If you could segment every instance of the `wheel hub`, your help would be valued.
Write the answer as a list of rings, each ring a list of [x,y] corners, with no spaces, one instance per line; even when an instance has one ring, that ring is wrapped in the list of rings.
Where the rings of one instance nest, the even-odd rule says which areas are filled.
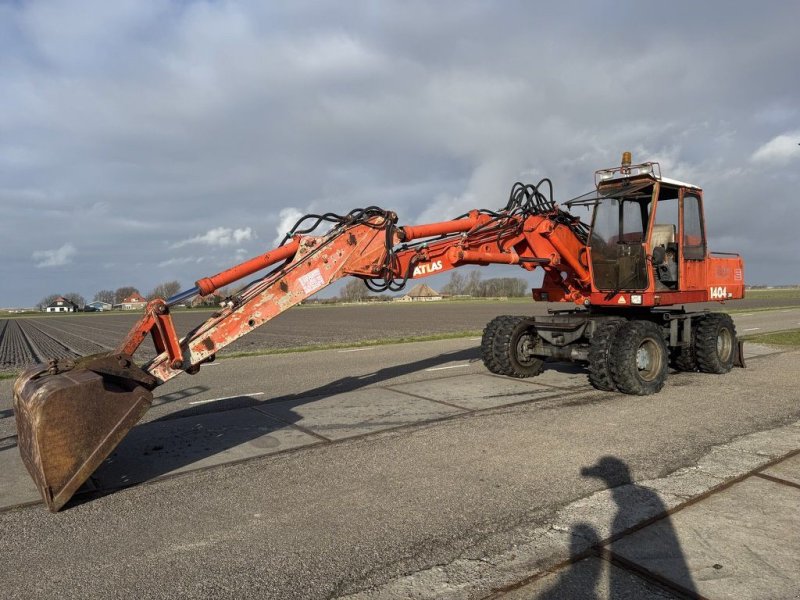
[[[731,332],[726,328],[721,328],[718,333],[716,343],[717,356],[723,361],[727,361],[729,359],[733,346]]]
[[[516,349],[517,359],[521,364],[526,365],[531,364],[533,361],[537,360],[533,353],[534,351],[536,336],[529,334],[530,333],[521,335],[517,343]]]
[[[635,359],[638,372],[643,381],[651,381],[657,377],[662,365],[663,358],[659,350],[659,346],[651,339],[644,339],[637,350]]]
[[[637,352],[636,359],[637,368],[641,371],[642,370],[649,370],[651,362],[650,356],[646,348],[640,347]]]

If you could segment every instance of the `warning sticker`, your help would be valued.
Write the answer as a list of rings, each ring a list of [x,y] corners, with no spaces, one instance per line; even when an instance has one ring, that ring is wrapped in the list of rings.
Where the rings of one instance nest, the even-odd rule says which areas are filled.
[[[310,294],[323,287],[326,284],[319,269],[315,269],[300,277],[298,280],[306,294]]]

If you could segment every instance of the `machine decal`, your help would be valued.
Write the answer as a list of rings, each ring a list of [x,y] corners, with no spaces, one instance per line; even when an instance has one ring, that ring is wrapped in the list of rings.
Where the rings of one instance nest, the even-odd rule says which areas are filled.
[[[710,287],[710,299],[725,299],[728,297],[727,288],[725,287]]]
[[[315,269],[297,279],[307,295],[325,286],[325,282],[319,269]]]
[[[626,304],[626,300],[624,296],[620,296],[620,297],[617,303],[620,304]]]
[[[438,260],[430,263],[426,263],[420,264],[415,267],[413,271],[413,276],[416,277],[424,275],[433,273],[442,269],[443,267],[442,261]]]

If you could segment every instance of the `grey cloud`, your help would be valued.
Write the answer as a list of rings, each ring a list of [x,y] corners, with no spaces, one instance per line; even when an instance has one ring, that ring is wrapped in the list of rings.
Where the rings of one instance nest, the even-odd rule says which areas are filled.
[[[791,194],[798,182],[798,157],[790,152],[775,160],[757,160],[778,137],[798,131],[796,57],[800,51],[795,25],[800,19],[797,3],[762,5],[740,2],[647,4],[634,2],[564,3],[541,9],[528,2],[459,2],[446,8],[427,2],[336,3],[164,2],[83,1],[0,5],[0,140],[0,197],[5,258],[0,273],[6,282],[0,304],[31,304],[48,293],[77,289],[89,297],[98,289],[133,283],[145,291],[166,278],[189,282],[262,250],[289,225],[286,210],[343,212],[373,203],[396,210],[404,223],[444,219],[470,208],[501,206],[514,180],[552,177],[559,201],[589,190],[595,169],[618,163],[621,150],[632,149],[636,158],[660,160],[665,174],[704,186],[712,248],[744,252],[751,283],[800,281],[792,264],[774,256],[797,255]],[[64,239],[81,241],[72,263],[27,276],[35,250],[58,247]],[[240,229],[244,223],[256,235],[225,246],[195,243],[169,248],[219,228]],[[766,201],[770,210],[753,208]]]

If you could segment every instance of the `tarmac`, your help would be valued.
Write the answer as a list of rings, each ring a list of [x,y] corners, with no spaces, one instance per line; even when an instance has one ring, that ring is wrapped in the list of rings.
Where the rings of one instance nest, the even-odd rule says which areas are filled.
[[[539,598],[712,598],[719,599],[764,598],[800,598],[800,449],[790,453],[750,472],[730,479],[707,491],[663,511],[619,531],[610,530],[610,536],[601,541],[593,527],[586,523],[571,526],[570,562],[534,574],[529,579],[490,596],[508,600]],[[653,494],[652,500],[656,506],[661,496],[646,484],[629,484],[612,492],[621,508],[628,495],[644,490]],[[789,445],[800,436],[790,430],[781,434]],[[741,451],[752,452],[753,446]]]
[[[69,507],[57,516],[46,513],[17,453],[9,401],[10,381],[0,381],[0,553],[6,566],[0,584],[7,598],[25,598],[56,593],[61,597],[109,597],[125,591],[147,597],[403,598],[800,598],[800,410],[796,391],[799,351],[746,344],[749,367],[720,377],[673,373],[663,393],[644,399],[592,391],[582,370],[563,364],[530,381],[489,375],[477,359],[476,340],[465,339],[268,357],[269,370],[261,357],[223,361],[163,387],[154,407],[95,474]],[[799,317],[794,311],[786,315],[757,314],[736,324],[770,330]],[[156,583],[167,578],[176,586],[164,592]]]

